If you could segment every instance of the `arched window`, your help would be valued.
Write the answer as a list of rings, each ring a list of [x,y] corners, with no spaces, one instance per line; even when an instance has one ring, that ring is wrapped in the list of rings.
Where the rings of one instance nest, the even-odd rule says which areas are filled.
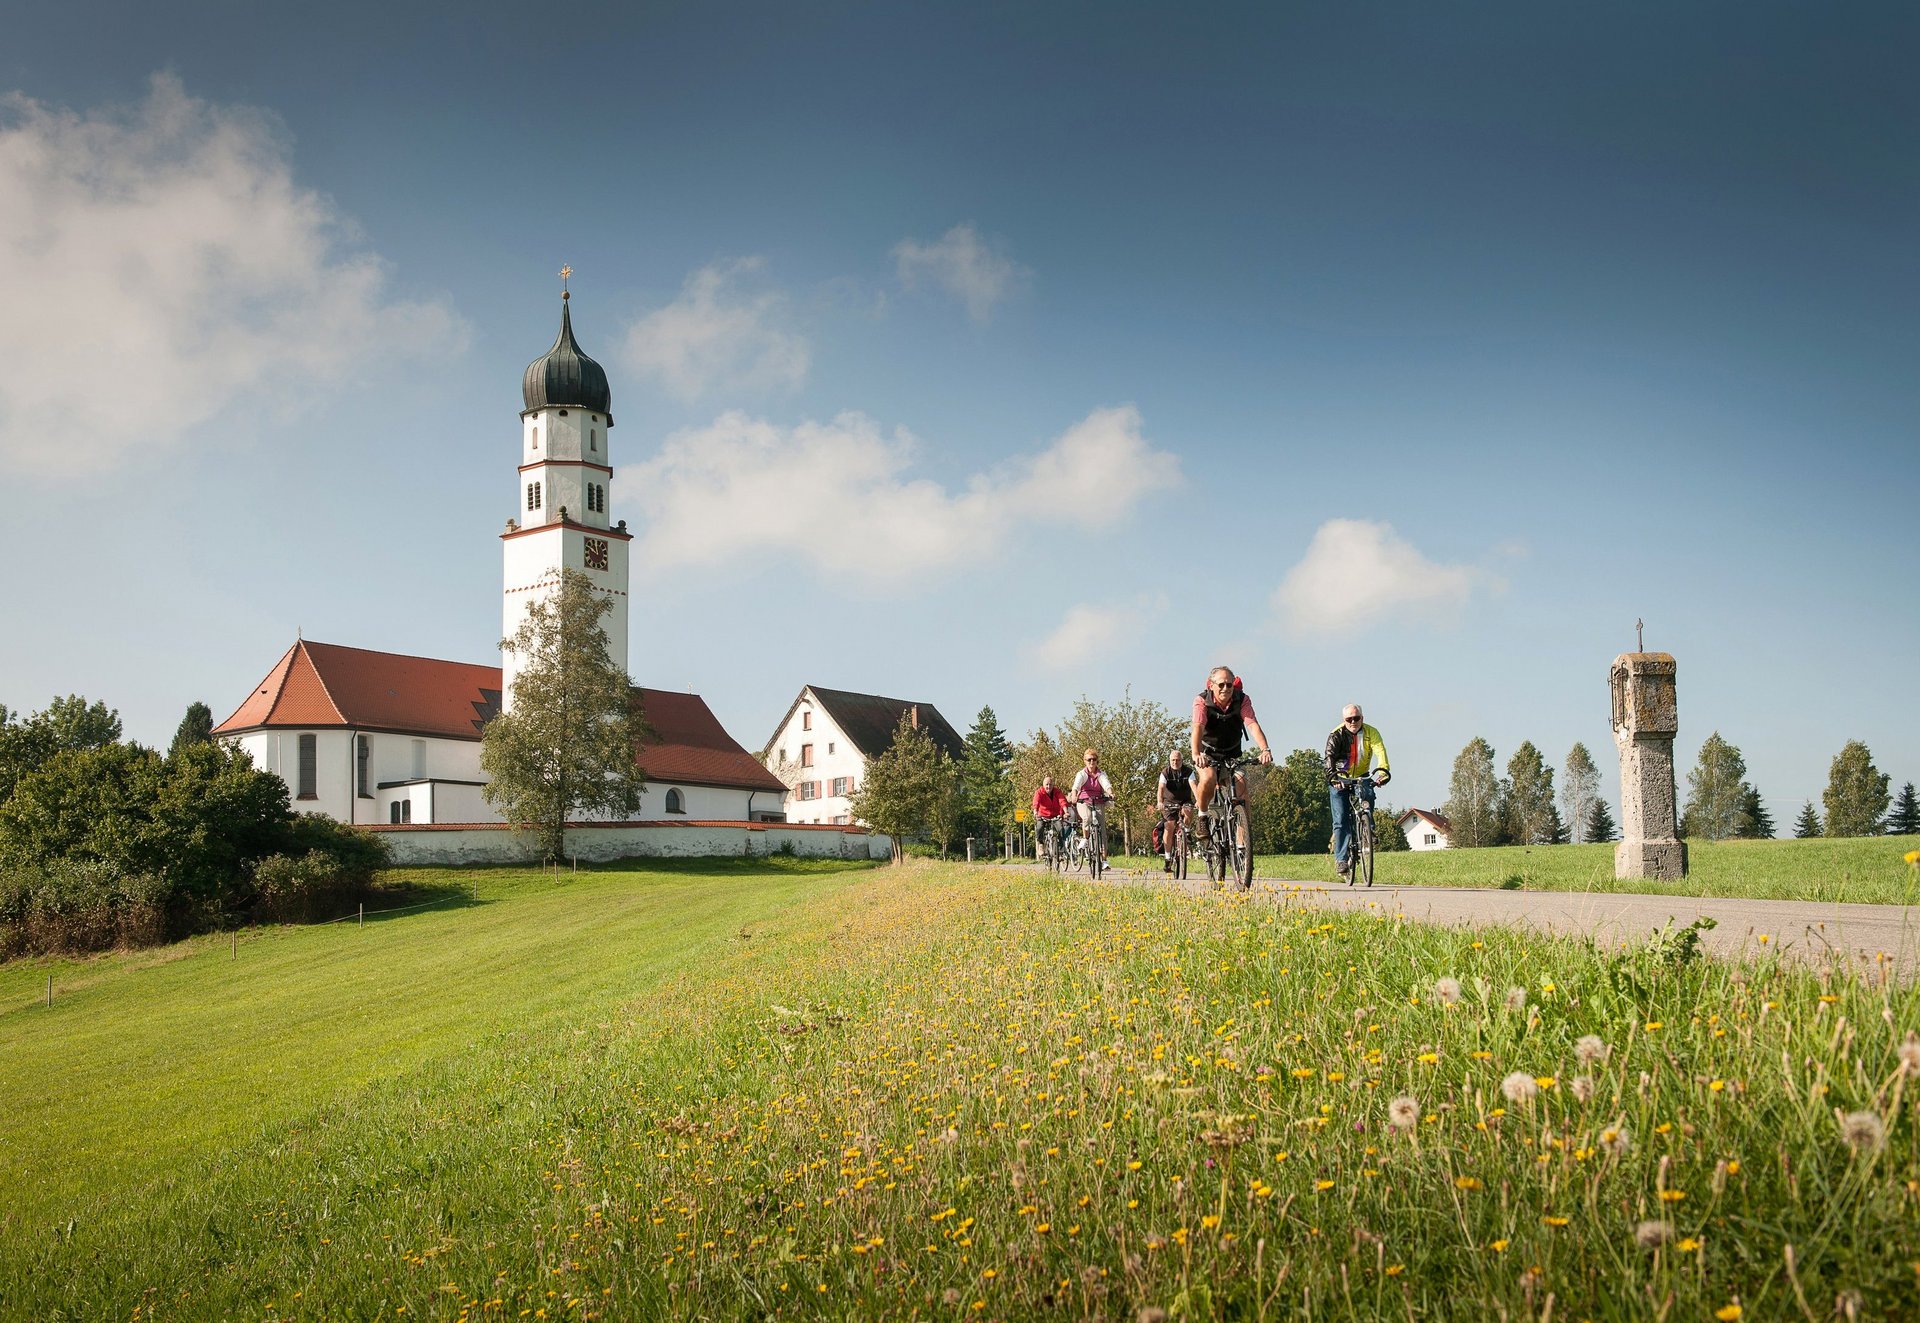
[[[669,814],[685,814],[684,796],[678,788],[669,788],[666,793],[665,800],[665,812]]]
[[[590,451],[597,454],[597,429],[590,429]]]
[[[317,734],[303,733],[298,738],[298,777],[297,799],[317,799]]]
[[[539,429],[536,423],[531,430],[531,444],[533,449],[537,450],[539,447]]]

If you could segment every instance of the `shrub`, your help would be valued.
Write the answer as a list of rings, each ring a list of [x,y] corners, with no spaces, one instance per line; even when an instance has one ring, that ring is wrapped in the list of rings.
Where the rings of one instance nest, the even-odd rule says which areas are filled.
[[[19,870],[0,883],[0,958],[37,954],[81,954],[153,944],[165,937],[169,890],[165,880],[149,873],[124,874],[110,864],[87,860],[60,860],[38,868]]]

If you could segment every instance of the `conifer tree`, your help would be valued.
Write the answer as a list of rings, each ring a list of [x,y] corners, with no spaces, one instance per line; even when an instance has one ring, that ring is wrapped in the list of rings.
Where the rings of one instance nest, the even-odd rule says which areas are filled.
[[[1013,750],[991,706],[983,706],[966,737],[959,768],[964,805],[962,828],[964,835],[997,839],[1010,822],[1015,798],[1009,774],[1013,760]]]
[[[167,757],[172,758],[185,748],[212,742],[213,723],[211,710],[205,703],[196,701],[189,706],[176,732]]]
[[[1584,839],[1589,842],[1610,842],[1618,839],[1618,829],[1606,800],[1596,796],[1586,824]]]
[[[1887,821],[1887,833],[1895,835],[1920,834],[1920,797],[1916,797],[1915,784],[1910,781],[1904,784]]]
[[[1744,788],[1742,802],[1740,827],[1736,835],[1742,839],[1769,839],[1775,837],[1775,825],[1757,788],[1748,782]]]
[[[1794,835],[1796,839],[1808,839],[1824,835],[1824,827],[1818,812],[1810,800],[1805,802],[1795,824]]]

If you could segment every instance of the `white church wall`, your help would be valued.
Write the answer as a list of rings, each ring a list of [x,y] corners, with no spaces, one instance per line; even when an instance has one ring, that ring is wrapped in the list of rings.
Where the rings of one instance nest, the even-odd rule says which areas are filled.
[[[781,807],[781,796],[775,791],[750,792],[745,790],[661,781],[648,781],[637,816],[644,819],[657,819],[670,822],[675,819],[745,821],[753,814],[778,813]],[[684,810],[679,813],[668,813],[667,798],[669,789],[678,789]]]
[[[875,860],[891,858],[891,838],[855,830],[773,823],[695,822],[682,823],[662,821],[575,825],[566,831],[567,856],[586,862],[609,862],[626,858],[740,856],[788,852],[799,856]],[[501,826],[385,826],[370,827],[386,842],[394,866],[459,866],[493,864],[530,864],[540,862],[536,837]]]

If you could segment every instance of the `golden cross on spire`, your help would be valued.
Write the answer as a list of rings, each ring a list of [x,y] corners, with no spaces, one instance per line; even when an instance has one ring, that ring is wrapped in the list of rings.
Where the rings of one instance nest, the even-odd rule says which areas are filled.
[[[559,274],[563,281],[563,301],[570,299],[570,293],[567,287],[567,283],[572,273],[572,269],[570,265],[563,265]]]

